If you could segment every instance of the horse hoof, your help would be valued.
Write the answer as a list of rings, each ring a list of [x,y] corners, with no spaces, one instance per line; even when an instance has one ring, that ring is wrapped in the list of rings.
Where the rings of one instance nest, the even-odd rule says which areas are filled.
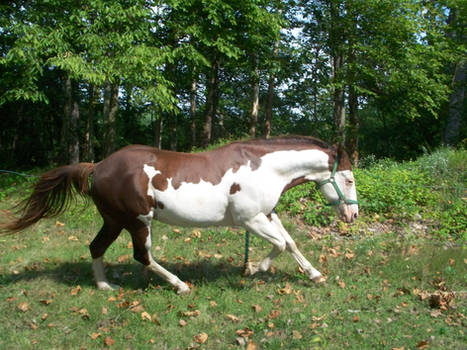
[[[321,284],[325,283],[327,279],[325,279],[327,278],[321,275],[320,275],[318,276],[317,276],[313,278],[311,278],[311,280],[312,282],[317,284]]]
[[[244,267],[244,270],[243,275],[246,276],[251,276],[255,274],[258,270],[258,266],[257,265],[250,262],[247,262]]]
[[[105,282],[101,282],[100,284],[99,282],[97,286],[99,290],[108,291],[110,291],[119,290],[120,286],[118,285],[113,284]]]
[[[191,290],[190,289],[186,284],[184,284],[179,287],[178,286],[177,294],[180,295],[185,295],[189,294]]]

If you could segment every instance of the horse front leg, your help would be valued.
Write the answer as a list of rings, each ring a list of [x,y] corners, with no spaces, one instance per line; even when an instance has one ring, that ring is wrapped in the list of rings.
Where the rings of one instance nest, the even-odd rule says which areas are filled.
[[[314,268],[311,264],[303,255],[299,250],[296,245],[294,241],[290,235],[283,226],[279,218],[276,213],[271,213],[271,222],[277,229],[280,232],[286,243],[286,248],[291,254],[295,259],[301,268],[309,277],[313,282],[317,283],[321,283],[326,281],[326,279],[319,271]]]
[[[244,222],[244,227],[254,233],[273,244],[273,248],[269,254],[258,264],[247,262],[244,274],[247,276],[252,275],[259,271],[267,271],[270,267],[274,259],[282,252],[286,249],[286,242],[282,235],[274,224],[269,220],[267,216],[261,213],[256,216]]]

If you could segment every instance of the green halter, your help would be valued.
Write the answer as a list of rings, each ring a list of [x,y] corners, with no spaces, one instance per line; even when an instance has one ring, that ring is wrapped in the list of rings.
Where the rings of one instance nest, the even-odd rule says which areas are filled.
[[[339,205],[343,203],[348,204],[358,204],[358,201],[345,198],[344,194],[342,192],[337,184],[335,180],[335,174],[337,169],[338,163],[338,157],[336,154],[336,157],[332,172],[330,178],[319,182],[317,182],[317,184],[319,188],[328,183],[331,183],[335,190],[339,198],[338,200],[328,203],[327,205],[331,206],[335,206]]]

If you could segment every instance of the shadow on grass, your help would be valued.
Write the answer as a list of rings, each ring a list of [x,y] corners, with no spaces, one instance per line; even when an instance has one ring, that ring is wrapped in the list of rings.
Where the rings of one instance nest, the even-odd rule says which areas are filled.
[[[81,262],[67,262],[43,264],[27,268],[20,272],[0,274],[0,287],[18,283],[22,281],[45,280],[53,280],[58,283],[70,286],[95,286],[91,263],[85,261]],[[188,281],[196,286],[220,281],[226,288],[237,289],[242,289],[243,267],[222,261],[204,260],[187,264],[167,262],[161,265],[184,281]],[[149,280],[144,275],[144,267],[140,263],[129,263],[107,264],[106,269],[106,275],[110,282],[117,284],[126,289],[145,289],[150,284],[159,285],[164,288],[169,287],[168,283],[153,273],[148,273]],[[281,281],[284,277],[295,278],[286,273],[279,271],[273,274],[263,273],[247,278],[253,281],[257,278],[262,278],[267,274],[267,279],[272,283]]]

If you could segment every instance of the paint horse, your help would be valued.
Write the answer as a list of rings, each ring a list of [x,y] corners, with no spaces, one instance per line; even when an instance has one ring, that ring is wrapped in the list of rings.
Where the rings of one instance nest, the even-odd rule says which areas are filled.
[[[30,197],[22,205],[22,215],[3,228],[11,232],[22,230],[43,218],[58,215],[66,209],[74,192],[85,195],[90,195],[103,219],[103,225],[90,246],[94,276],[99,289],[114,289],[119,287],[108,282],[104,273],[103,255],[112,242],[118,237],[123,228],[130,232],[133,244],[134,258],[176,288],[178,293],[188,293],[189,286],[156,262],[151,253],[151,223],[153,219],[173,225],[202,227],[209,226],[241,226],[272,244],[272,251],[258,264],[249,263],[246,267],[246,275],[269,269],[274,258],[286,249],[290,252],[304,272],[315,282],[323,282],[324,278],[301,253],[273,210],[284,192],[293,187],[309,181],[315,181],[326,198],[346,222],[352,223],[358,216],[358,207],[354,180],[348,156],[341,148],[337,149],[316,138],[300,136],[288,136],[269,139],[261,139],[232,143],[207,152],[192,154],[173,152],[140,145],[127,146],[97,163],[82,163],[60,167],[43,174]]]

